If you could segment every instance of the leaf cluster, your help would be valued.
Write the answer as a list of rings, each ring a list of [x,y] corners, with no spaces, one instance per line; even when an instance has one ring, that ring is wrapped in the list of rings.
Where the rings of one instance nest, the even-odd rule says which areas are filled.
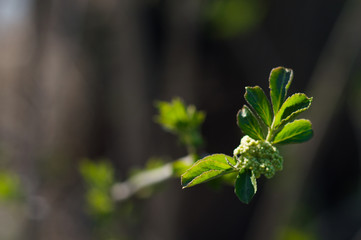
[[[287,98],[287,93],[293,78],[293,70],[282,67],[273,68],[269,77],[270,101],[260,86],[246,87],[246,92],[244,96],[249,106],[245,105],[241,108],[237,114],[237,123],[243,133],[256,141],[264,142],[268,142],[271,146],[279,144],[300,143],[309,140],[313,135],[311,121],[304,119],[295,120],[295,117],[310,107],[312,100],[303,93],[295,93]],[[182,176],[181,180],[183,188],[187,188],[222,176],[231,173],[238,173],[235,180],[235,193],[240,200],[245,203],[249,203],[257,190],[257,184],[255,175],[252,169],[247,169],[240,167],[240,161],[237,156],[228,156],[224,154],[213,154],[202,159],[193,164]]]
[[[155,104],[160,114],[155,117],[155,121],[161,125],[165,130],[177,135],[181,143],[187,146],[188,150],[193,153],[195,149],[196,149],[203,144],[203,140],[200,132],[200,128],[205,119],[205,113],[196,109],[193,105],[186,106],[182,100],[178,98],[176,98],[169,102],[160,101]]]
[[[246,92],[244,96],[247,102],[251,107],[244,105],[237,115],[237,123],[244,134],[256,140],[265,140],[273,144],[278,144],[299,143],[309,140],[313,134],[311,122],[305,119],[294,120],[296,116],[310,107],[312,100],[303,93],[296,93],[287,98],[287,93],[293,78],[293,71],[290,69],[279,67],[272,70],[269,79],[271,103],[264,92],[259,86],[251,87],[246,87]]]
[[[85,182],[86,186],[86,193],[87,207],[89,212],[96,217],[100,218],[107,215],[111,214],[113,211],[115,206],[110,194],[110,190],[115,181],[114,176],[114,169],[110,163],[106,161],[95,162],[85,159],[79,164],[80,172]]]

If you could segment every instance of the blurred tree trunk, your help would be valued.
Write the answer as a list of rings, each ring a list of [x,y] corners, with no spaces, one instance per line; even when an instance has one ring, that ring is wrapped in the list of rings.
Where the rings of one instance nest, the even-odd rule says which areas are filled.
[[[109,27],[114,34],[114,39],[112,59],[109,62],[110,66],[109,79],[109,95],[106,102],[110,106],[109,113],[110,119],[112,119],[111,128],[115,130],[114,137],[114,142],[112,143],[111,150],[122,168],[123,175],[131,166],[142,166],[149,156],[150,129],[151,119],[150,110],[152,106],[148,94],[147,81],[149,81],[149,69],[146,68],[148,58],[147,53],[149,46],[145,33],[144,24],[141,20],[144,9],[144,5],[141,1],[125,0],[121,0],[114,5],[113,9],[109,8],[104,14],[109,14],[113,17]]]
[[[195,91],[199,68],[197,58],[197,46],[199,30],[200,1],[194,1],[190,0],[182,1],[171,0],[166,2],[165,7],[165,33],[167,33],[164,37],[165,44],[162,48],[163,55],[161,61],[162,62],[161,77],[164,83],[164,87],[161,94],[168,100],[176,96],[183,98],[188,104],[192,104],[196,103],[198,93]],[[163,194],[153,197],[147,205],[146,215],[147,216],[145,227],[140,239],[147,239],[151,240],[162,239],[178,239],[178,231],[181,231],[179,220],[179,205],[182,199],[179,181],[178,179],[171,182],[172,187]],[[164,152],[180,152],[178,151],[170,151],[166,148],[172,149],[172,145],[168,142],[161,145]]]
[[[86,76],[82,75],[82,62],[80,58],[78,35],[71,35],[62,24],[65,17],[80,17],[84,10],[83,2],[79,1],[68,6],[67,1],[38,1],[34,2],[34,12],[25,16],[20,26],[11,26],[11,33],[3,44],[2,49],[7,49],[8,53],[1,55],[2,75],[1,82],[3,86],[1,94],[3,100],[1,104],[1,130],[2,142],[6,158],[10,160],[21,174],[27,191],[26,198],[28,223],[22,239],[84,239],[80,230],[83,228],[81,219],[74,214],[73,207],[77,208],[79,197],[76,181],[77,169],[75,160],[86,154],[89,129],[88,89],[86,85]],[[71,205],[67,200],[68,196],[73,194],[74,200]],[[14,60],[9,63],[8,59]]]
[[[200,75],[199,70],[198,48],[200,29],[201,1],[177,1],[173,0],[171,1],[167,1],[166,16],[168,20],[166,28],[167,36],[166,34],[165,55],[165,69],[164,73],[165,83],[165,89],[166,97],[168,98],[176,96],[180,96],[185,99],[188,103],[196,103],[197,99],[200,99],[197,96],[196,87],[197,81]]]

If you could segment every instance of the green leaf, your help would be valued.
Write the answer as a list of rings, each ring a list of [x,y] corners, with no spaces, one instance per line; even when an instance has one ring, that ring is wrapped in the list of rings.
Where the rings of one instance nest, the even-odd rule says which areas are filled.
[[[246,87],[245,99],[256,112],[258,115],[263,121],[267,126],[271,126],[272,121],[273,117],[273,113],[272,112],[270,103],[266,96],[264,92],[259,86],[254,86],[256,87]]]
[[[159,114],[155,117],[155,121],[161,125],[165,130],[177,135],[181,143],[187,146],[188,149],[195,149],[203,144],[203,139],[200,130],[200,128],[205,119],[205,113],[197,110],[195,106],[192,105],[186,106],[184,102],[179,98],[175,98],[170,102],[156,102],[156,106],[159,112]]]
[[[155,117],[155,121],[165,128],[167,130],[171,132],[181,132],[186,130],[190,128],[195,129],[199,127],[204,121],[205,117],[205,113],[197,110],[195,106],[192,105],[186,106],[184,102],[179,98],[175,98],[170,102],[166,102],[160,101],[156,102],[156,106],[159,112],[159,114]]]
[[[312,125],[310,121],[305,119],[299,119],[285,125],[283,129],[278,133],[276,135],[273,141],[273,144],[282,144],[295,143],[299,143],[304,142],[312,138],[313,134]]]
[[[262,130],[260,125],[257,119],[250,109],[245,105],[244,105],[242,109],[238,112],[237,117],[237,123],[238,125],[241,129],[244,134],[249,136],[254,139],[259,140],[264,140],[264,138]]]
[[[292,81],[293,77],[293,73],[292,69],[288,69],[283,67],[278,67],[273,69],[272,68],[269,79],[269,83],[271,99],[273,107],[274,115],[276,115],[276,114],[283,103],[286,97],[287,93],[287,91]]]
[[[287,98],[276,115],[275,118],[274,127],[276,128],[282,124],[288,121],[293,117],[294,117],[298,114],[306,110],[310,107],[312,100],[312,98],[308,98],[305,94],[301,93],[297,93]]]
[[[255,194],[257,190],[257,184],[256,179],[252,171],[250,170],[246,170],[243,172],[238,174],[235,184],[235,193],[241,202],[248,204],[251,200]]]
[[[224,154],[213,154],[199,160],[190,167],[181,177],[181,181],[183,188],[185,188],[193,186],[213,179],[221,176],[235,171],[229,164],[230,162],[233,166],[236,163],[233,157],[228,156]]]

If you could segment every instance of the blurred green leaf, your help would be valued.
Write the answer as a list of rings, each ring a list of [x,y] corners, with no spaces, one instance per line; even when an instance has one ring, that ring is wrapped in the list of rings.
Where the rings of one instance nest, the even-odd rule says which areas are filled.
[[[294,227],[286,226],[284,230],[283,228],[281,233],[280,231],[280,236],[276,239],[283,240],[314,240],[319,239],[316,234],[309,231],[310,230],[305,230],[299,229]]]
[[[109,193],[100,189],[96,188],[92,188],[87,191],[86,196],[87,201],[88,205],[88,210],[89,210],[91,214],[98,215],[104,215],[112,213],[114,210],[114,202],[113,202]]]
[[[106,189],[110,187],[114,182],[114,170],[110,163],[106,161],[103,161],[95,162],[85,159],[87,160],[83,160],[80,164],[80,172],[82,175],[85,181],[89,186],[93,187],[104,188]]]
[[[233,157],[228,156],[224,154],[214,154],[199,160],[190,167],[181,177],[181,181],[183,188],[190,187],[201,183],[206,182],[215,178],[234,171],[234,169],[227,163],[235,164],[235,161]]]
[[[286,98],[288,89],[292,81],[293,77],[293,73],[292,69],[288,69],[283,67],[278,67],[273,69],[272,68],[269,79],[270,93],[273,107],[274,115],[276,115],[279,109],[285,100]]]
[[[306,110],[310,107],[312,100],[312,98],[308,98],[305,94],[301,93],[296,93],[286,99],[286,100],[283,104],[278,112],[275,117],[274,127],[276,128],[282,124],[287,122],[288,121],[293,117]]]
[[[204,16],[206,21],[217,36],[224,38],[229,38],[234,36],[238,34],[246,33],[259,25],[263,19],[265,15],[265,10],[264,6],[263,1],[257,0],[207,0],[204,8],[205,12]]]
[[[244,105],[242,109],[238,112],[237,117],[237,123],[238,125],[241,129],[244,134],[249,136],[254,139],[259,140],[264,140],[264,137],[262,129],[257,119],[250,109],[245,105]]]
[[[254,86],[256,87],[246,87],[245,99],[267,126],[271,126],[273,117],[273,115],[270,103],[266,96],[264,92],[259,86]]]
[[[18,200],[23,196],[21,184],[19,177],[16,174],[9,171],[3,170],[1,171],[0,172],[0,200],[7,201],[11,201]]]
[[[171,103],[161,101],[157,102],[156,106],[159,110],[159,114],[156,118],[156,122],[160,123],[165,129],[172,132],[183,131],[188,128],[200,126],[203,122],[205,118],[204,112],[198,111],[196,110],[195,106],[191,105],[186,107],[182,100],[178,98],[174,98]]]
[[[313,134],[312,125],[310,121],[305,119],[299,119],[285,125],[283,129],[279,132],[278,132],[274,138],[273,143],[274,144],[282,144],[295,143],[299,143],[307,141],[312,138]]]
[[[97,162],[91,161],[87,159],[81,161],[79,168],[80,168],[80,172],[85,182],[87,188],[86,193],[87,208],[89,212],[93,215],[97,217],[102,217],[111,214],[114,210],[114,203],[111,197],[110,192],[111,188],[115,182],[114,177],[114,169],[109,162],[104,160]]]
[[[196,109],[192,104],[186,107],[182,100],[178,98],[174,98],[171,102],[166,102],[160,101],[155,104],[159,112],[159,114],[155,117],[155,121],[161,125],[164,129],[172,133],[177,135],[182,143],[189,147],[196,148],[203,144],[203,140],[200,132],[200,128],[205,119],[205,113]]]
[[[235,193],[241,202],[248,204],[251,200],[257,191],[257,184],[256,179],[252,171],[248,169],[238,174],[235,184]]]

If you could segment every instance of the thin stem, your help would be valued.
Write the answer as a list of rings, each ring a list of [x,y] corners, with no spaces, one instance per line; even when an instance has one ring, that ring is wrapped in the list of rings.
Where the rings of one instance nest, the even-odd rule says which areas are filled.
[[[142,189],[151,186],[169,179],[174,176],[173,163],[177,161],[181,161],[185,164],[191,165],[194,161],[193,156],[189,155],[172,162],[168,163],[155,169],[145,170],[131,177],[127,181],[115,183],[112,187],[111,192],[112,198],[116,201],[120,201],[125,200],[129,198]]]
[[[274,118],[271,125],[268,129],[268,133],[266,139],[266,141],[271,142],[271,140],[274,134],[274,119],[276,118]]]

